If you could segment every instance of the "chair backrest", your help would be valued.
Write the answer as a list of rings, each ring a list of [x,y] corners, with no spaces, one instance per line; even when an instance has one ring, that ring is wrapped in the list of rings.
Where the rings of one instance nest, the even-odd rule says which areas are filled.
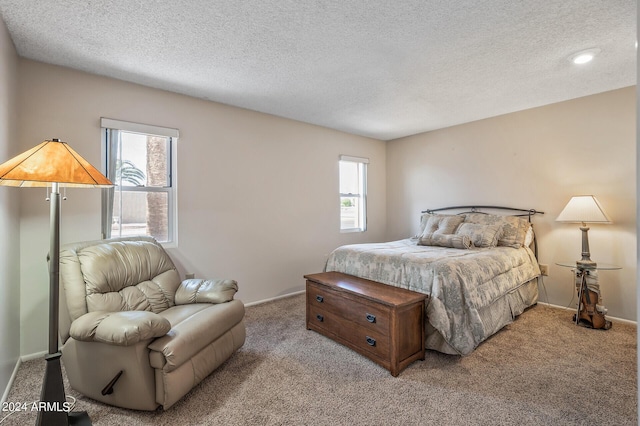
[[[59,332],[63,343],[67,340],[71,322],[88,312],[101,311],[120,311],[143,310],[158,313],[174,305],[174,295],[181,281],[175,266],[160,244],[151,237],[140,236],[75,243],[64,245],[60,252],[60,311]]]

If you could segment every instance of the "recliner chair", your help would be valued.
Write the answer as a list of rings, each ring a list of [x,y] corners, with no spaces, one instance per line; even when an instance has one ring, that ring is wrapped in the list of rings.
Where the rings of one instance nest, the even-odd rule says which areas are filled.
[[[181,281],[176,268],[162,246],[150,237],[129,237],[69,244],[62,247],[60,254],[60,314],[59,331],[62,344],[62,359],[71,387],[86,396],[111,405],[140,410],[168,409],[240,348],[245,342],[244,307],[243,302],[233,299],[238,284],[232,280],[209,280],[193,279]]]

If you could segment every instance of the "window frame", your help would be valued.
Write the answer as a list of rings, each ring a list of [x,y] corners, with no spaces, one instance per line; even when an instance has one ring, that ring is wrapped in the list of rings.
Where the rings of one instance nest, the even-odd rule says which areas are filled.
[[[109,178],[109,161],[111,154],[112,144],[109,143],[112,130],[146,135],[157,136],[168,138],[168,151],[167,186],[141,186],[125,185],[121,186],[115,181],[113,189],[103,189],[102,210],[102,238],[106,237],[106,227],[111,227],[110,223],[105,223],[108,209],[107,204],[114,199],[107,196],[107,191],[115,191],[120,187],[122,192],[146,192],[167,193],[168,217],[167,241],[158,242],[165,248],[176,248],[178,243],[178,216],[177,201],[178,197],[177,162],[177,144],[179,137],[178,129],[143,124],[105,118],[101,118],[102,150],[102,165],[104,174]],[[113,209],[111,209],[111,217],[113,217]]]
[[[359,198],[361,202],[360,203],[359,219],[360,227],[344,228],[342,226],[342,212],[340,209],[340,233],[366,232],[367,228],[367,169],[369,162],[368,158],[345,155],[340,155],[339,158],[338,168],[339,186],[339,205],[342,210],[342,197]],[[343,193],[340,191],[341,187],[342,174],[340,172],[340,162],[349,162],[356,163],[358,166],[359,193]]]

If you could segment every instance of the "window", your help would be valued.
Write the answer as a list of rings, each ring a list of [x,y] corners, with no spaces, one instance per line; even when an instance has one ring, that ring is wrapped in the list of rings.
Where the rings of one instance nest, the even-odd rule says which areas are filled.
[[[341,154],[339,164],[340,198],[340,228],[341,232],[362,232],[366,230],[366,169],[369,159],[342,155]]]
[[[178,135],[178,130],[102,118],[101,123],[103,130],[104,161],[107,177],[115,184],[114,188],[103,190],[103,205],[102,230],[103,238],[148,235],[163,243],[177,243],[176,222],[175,147]]]

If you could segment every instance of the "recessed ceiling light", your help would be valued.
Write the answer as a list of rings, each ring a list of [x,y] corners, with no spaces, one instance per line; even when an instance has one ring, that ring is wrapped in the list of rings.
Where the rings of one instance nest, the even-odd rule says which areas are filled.
[[[591,48],[593,49],[588,49],[572,54],[568,59],[575,64],[584,64],[590,62],[601,50],[597,48]]]

